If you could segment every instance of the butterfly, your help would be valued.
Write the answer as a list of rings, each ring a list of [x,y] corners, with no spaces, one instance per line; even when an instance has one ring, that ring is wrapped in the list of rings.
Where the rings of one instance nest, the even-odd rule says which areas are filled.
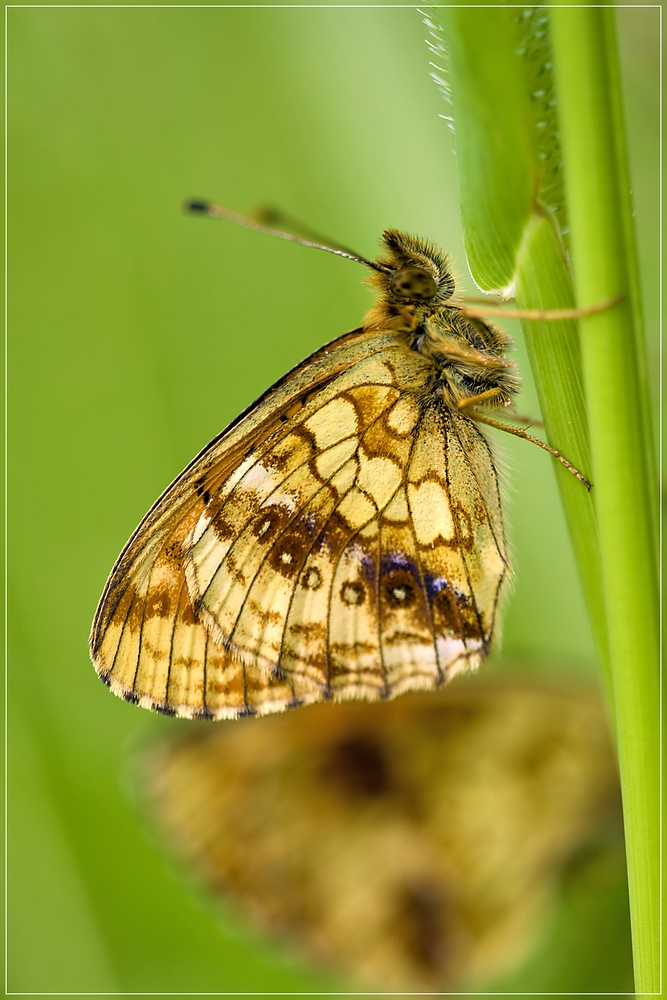
[[[601,703],[581,688],[537,681],[532,672],[530,682],[508,677],[457,684],[435,694],[412,694],[388,704],[317,705],[306,712],[286,713],[256,725],[194,726],[148,749],[134,771],[150,825],[213,894],[231,902],[250,923],[365,988],[400,991],[482,989],[520,965],[543,935],[551,913],[555,888],[566,873],[568,897],[574,894],[577,876],[590,886],[591,872],[615,860],[620,883],[623,877],[618,780]]]
[[[361,326],[324,346],[283,377],[203,449],[155,503],[127,543],[109,577],[93,623],[89,648],[98,674],[115,694],[149,709],[180,717],[219,719],[268,713],[323,700],[386,699],[414,689],[432,689],[479,665],[491,646],[509,573],[496,460],[479,424],[489,424],[530,439],[553,454],[587,485],[586,480],[561,455],[525,431],[496,421],[490,414],[511,403],[520,386],[502,332],[456,301],[450,259],[434,244],[392,229],[382,234],[383,254],[376,261],[268,228],[220,207],[195,201],[188,207],[356,260],[369,268],[378,299]]]

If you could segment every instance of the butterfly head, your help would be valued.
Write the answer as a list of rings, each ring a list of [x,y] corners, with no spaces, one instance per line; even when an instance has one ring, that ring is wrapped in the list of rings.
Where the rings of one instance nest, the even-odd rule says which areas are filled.
[[[455,288],[450,259],[440,248],[422,239],[391,229],[383,233],[383,243],[387,253],[377,262],[384,268],[374,276],[374,284],[381,287],[388,301],[400,304],[430,305],[438,308],[453,295]]]
[[[380,258],[372,263],[373,273],[368,282],[382,293],[376,305],[366,318],[365,325],[369,327],[400,324],[414,329],[444,306],[454,293],[455,283],[451,268],[451,260],[439,247],[425,240],[406,234],[391,228],[383,233],[382,241],[385,252]]]

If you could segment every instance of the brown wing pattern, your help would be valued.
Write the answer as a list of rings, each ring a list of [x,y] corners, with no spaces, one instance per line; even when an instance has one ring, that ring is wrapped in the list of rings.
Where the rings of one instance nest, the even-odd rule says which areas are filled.
[[[235,718],[260,710],[264,713],[282,710],[286,707],[319,699],[319,694],[291,681],[269,677],[250,666],[241,663],[213,641],[199,619],[188,594],[182,558],[182,546],[192,527],[192,518],[197,516],[197,507],[184,519],[154,560],[142,584],[128,586],[108,627],[101,639],[97,660],[110,668],[101,677],[116,694],[144,707],[184,717]]]
[[[463,669],[475,668],[488,647],[506,566],[496,473],[487,443],[469,419],[452,411],[432,388],[432,365],[395,334],[353,333],[311,356],[201,453],[166,492],[138,528],[112,572],[94,622],[91,646],[98,673],[114,692],[141,705],[183,716],[218,718],[278,711],[290,705],[327,699],[388,698],[411,689],[435,688]]]
[[[183,566],[183,547],[199,518],[221,487],[240,466],[250,450],[260,454],[308,402],[308,397],[341,372],[395,340],[394,335],[369,335],[356,330],[319,350],[276,384],[200,453],[159,499],[129,540],[109,577],[95,617],[90,640],[91,654],[99,675],[117,695],[150,708],[183,716],[234,717],[260,707],[262,711],[277,711],[291,703],[320,697],[293,684],[262,675],[243,665],[210,640],[188,595]]]
[[[469,420],[448,410],[439,397],[398,390],[415,376],[412,354],[383,351],[332,382],[295,426],[242,475],[221,505],[207,507],[196,528],[185,560],[189,589],[206,625],[219,644],[268,675],[292,677],[334,699],[391,697],[411,689],[436,687],[461,670],[477,667],[490,642],[498,596],[507,572],[495,470],[487,444]]]
[[[408,690],[435,688],[462,670],[476,668],[491,642],[496,607],[507,570],[495,472],[487,444],[469,422],[450,413],[438,400],[420,406],[411,435],[406,434],[407,453],[398,486],[362,526],[334,550],[332,580],[328,595],[328,628],[314,633],[320,644],[319,655],[307,655],[301,642],[285,643],[292,657],[283,655],[282,668],[297,677],[303,674],[330,689],[335,699],[394,697]],[[458,471],[455,489],[448,461],[450,451],[468,434],[480,436],[473,463]],[[297,637],[304,630],[304,614],[299,615]],[[294,623],[288,618],[285,636],[290,636]],[[376,486],[375,501],[381,500],[381,485]],[[464,536],[460,522],[472,533],[473,537]],[[481,485],[490,489],[488,498],[482,491]],[[476,545],[484,550],[478,558]]]

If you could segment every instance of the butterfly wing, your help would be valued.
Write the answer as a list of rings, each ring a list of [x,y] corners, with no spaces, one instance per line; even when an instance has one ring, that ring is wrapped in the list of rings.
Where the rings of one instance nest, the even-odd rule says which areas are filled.
[[[430,391],[428,362],[396,341],[342,373],[311,398],[291,426],[224,488],[199,519],[185,558],[189,591],[202,619],[216,642],[249,666],[317,688],[325,699],[392,697],[406,690],[437,687],[460,670],[477,666],[491,640],[498,599],[507,570],[496,474],[488,444],[470,420],[448,408],[439,392]]]
[[[493,635],[495,611],[508,572],[495,469],[487,442],[468,420],[449,411],[438,398],[420,404],[399,486],[384,505],[376,486],[377,509],[365,524],[334,552],[326,636],[326,681],[336,699],[394,697],[407,691],[437,687],[463,670],[476,668],[487,651]],[[310,667],[314,657],[303,654],[296,642],[290,644],[291,659],[283,653],[281,668],[322,683],[322,677]],[[461,438],[475,444],[466,462],[462,460]]]
[[[378,698],[439,685],[461,670],[476,667],[489,644],[506,565],[496,474],[487,442],[468,418],[452,411],[432,388],[432,365],[395,334],[354,332],[315,354],[278,383],[195,459],[157,502],[128,543],[110,576],[93,625],[90,648],[99,674],[115,693],[144,706],[183,716],[232,717],[330,698]]]
[[[367,989],[399,992],[479,989],[479,977],[494,981],[522,961],[547,917],[555,879],[579,851],[606,828],[604,855],[609,864],[610,817],[616,815],[617,777],[601,704],[583,690],[513,682],[460,684],[438,694],[402,698],[375,712],[370,704],[319,705],[308,711],[267,719],[263,726],[196,727],[151,750],[140,778],[155,823],[181,859],[189,861],[201,879],[256,924],[284,939],[287,935],[314,959],[324,960]]]
[[[159,499],[132,536],[112,570],[96,613],[90,639],[91,654],[98,674],[116,694],[145,707],[181,716],[233,717],[252,711],[277,711],[289,704],[321,698],[318,691],[267,674],[239,661],[210,637],[189,597],[185,581],[183,555],[185,542],[221,485],[242,477],[242,469],[262,454],[290,423],[312,394],[318,392],[339,373],[386,346],[393,335],[371,335],[355,330],[315,353],[277,383],[201,452]]]

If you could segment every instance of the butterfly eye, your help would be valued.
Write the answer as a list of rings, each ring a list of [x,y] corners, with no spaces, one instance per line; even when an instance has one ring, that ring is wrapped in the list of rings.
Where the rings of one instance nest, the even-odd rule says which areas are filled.
[[[438,290],[437,283],[431,274],[425,270],[411,265],[407,265],[398,269],[393,275],[390,283],[391,291],[400,298],[413,298],[426,299],[435,297]]]

